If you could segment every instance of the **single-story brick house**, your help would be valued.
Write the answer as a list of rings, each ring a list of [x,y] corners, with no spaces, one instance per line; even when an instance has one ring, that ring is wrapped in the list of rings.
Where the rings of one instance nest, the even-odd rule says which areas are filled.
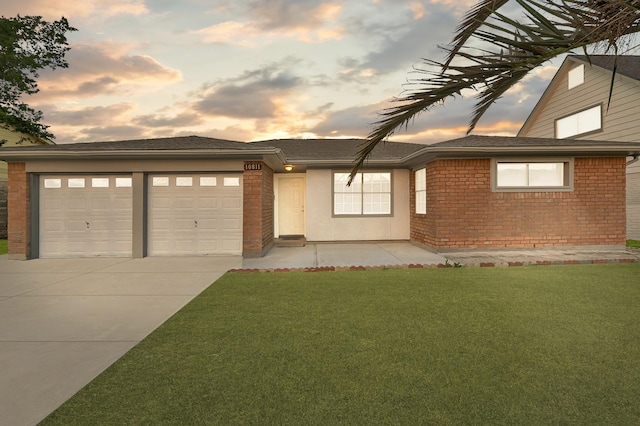
[[[621,246],[625,244],[625,172],[627,162],[640,154],[640,143],[475,136],[429,145],[388,142],[377,147],[350,187],[345,184],[362,140],[277,140],[247,143],[191,136],[187,137],[0,149],[0,159],[9,162],[9,258],[108,256],[138,257],[153,256],[233,254],[252,257],[265,255],[279,236],[303,235],[310,241],[405,240],[436,250],[462,248],[525,248],[559,246]]]

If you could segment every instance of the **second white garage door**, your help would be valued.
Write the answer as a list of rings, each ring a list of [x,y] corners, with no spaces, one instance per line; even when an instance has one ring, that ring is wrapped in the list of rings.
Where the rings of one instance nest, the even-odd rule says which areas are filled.
[[[188,255],[242,254],[242,176],[221,174],[186,174],[180,175],[158,174],[149,176],[148,231],[148,241],[147,250],[149,256]]]

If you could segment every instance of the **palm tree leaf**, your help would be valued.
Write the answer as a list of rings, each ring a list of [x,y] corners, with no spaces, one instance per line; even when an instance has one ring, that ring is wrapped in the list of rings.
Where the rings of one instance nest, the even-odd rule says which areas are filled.
[[[508,0],[484,0],[479,2],[469,11],[465,15],[462,22],[456,29],[456,33],[452,42],[453,46],[448,56],[443,65],[444,68],[448,67],[458,53],[473,35],[487,20],[493,12],[497,10],[508,2]]]
[[[362,147],[354,164],[352,176],[364,165],[367,158],[378,143],[382,142],[421,113],[451,97],[461,96],[462,90],[469,89],[477,91],[475,106],[467,133],[471,132],[488,108],[532,70],[552,59],[580,48],[586,50],[587,46],[604,46],[605,51],[612,50],[618,55],[619,47],[624,43],[630,43],[626,36],[640,32],[640,0],[548,0],[544,2],[529,0],[516,0],[525,12],[526,22],[519,22],[497,11],[508,0],[482,0],[467,13],[458,28],[443,63],[425,59],[426,68],[414,70],[420,77],[409,79],[410,88],[394,101],[399,105],[383,110],[380,119]],[[470,43],[471,39],[479,40],[482,44]]]

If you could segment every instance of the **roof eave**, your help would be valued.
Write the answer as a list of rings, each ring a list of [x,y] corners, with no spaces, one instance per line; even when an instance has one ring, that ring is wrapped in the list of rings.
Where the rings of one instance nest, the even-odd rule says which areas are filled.
[[[7,161],[52,160],[80,159],[102,159],[106,160],[115,159],[189,159],[194,158],[229,159],[233,158],[254,159],[266,156],[276,156],[284,163],[285,159],[280,149],[276,148],[271,149],[249,150],[238,150],[218,149],[214,150],[206,149],[174,150],[124,150],[92,151],[78,150],[66,151],[44,150],[9,150],[5,152],[0,150],[0,159]]]
[[[324,160],[302,159],[288,160],[288,164],[296,166],[305,166],[309,168],[346,167],[352,167],[355,165],[356,155],[351,159],[340,159]],[[404,166],[404,159],[372,159],[365,161],[364,168],[379,167],[396,167],[400,168]]]
[[[596,156],[635,156],[640,155],[640,146],[634,147],[618,145],[598,146],[573,146],[561,145],[559,146],[498,147],[429,147],[405,157],[402,161],[405,165],[412,166],[445,157],[456,157],[477,158],[497,156],[537,156],[542,157],[551,155],[556,156],[563,155],[577,157],[585,156],[589,157]]]

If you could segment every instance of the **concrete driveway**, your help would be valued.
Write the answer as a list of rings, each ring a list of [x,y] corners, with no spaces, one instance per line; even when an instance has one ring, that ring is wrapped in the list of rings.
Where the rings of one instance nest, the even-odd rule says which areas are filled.
[[[111,258],[76,259],[38,259],[27,261],[9,261],[6,255],[0,257],[0,425],[34,425],[44,418],[175,313],[229,269],[242,267],[242,257],[155,258],[133,259]]]

